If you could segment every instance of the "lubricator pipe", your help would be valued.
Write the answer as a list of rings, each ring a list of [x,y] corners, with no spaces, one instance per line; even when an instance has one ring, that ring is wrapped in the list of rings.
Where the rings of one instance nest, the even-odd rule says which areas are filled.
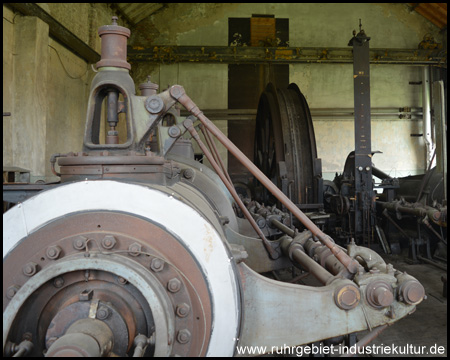
[[[191,135],[197,142],[202,151],[206,156],[226,187],[229,191],[234,199],[241,209],[244,215],[250,223],[251,225],[262,240],[264,246],[272,259],[277,259],[279,255],[274,248],[272,248],[268,240],[267,240],[250,213],[243,203],[233,186],[226,178],[224,174],[221,170],[219,166],[200,138],[199,135],[195,129],[192,120],[188,118],[183,122],[183,126],[188,130]]]
[[[253,162],[246,157],[213,123],[209,120],[189,97],[185,92],[183,87],[179,85],[173,85],[170,90],[171,96],[184,106],[190,113],[197,117],[208,130],[246,167],[280,202],[308,229],[326,246],[327,246],[336,257],[347,269],[351,274],[355,274],[359,268],[359,263],[348,255],[338,247],[334,243],[329,236],[322,232],[298,207],[261,172]]]

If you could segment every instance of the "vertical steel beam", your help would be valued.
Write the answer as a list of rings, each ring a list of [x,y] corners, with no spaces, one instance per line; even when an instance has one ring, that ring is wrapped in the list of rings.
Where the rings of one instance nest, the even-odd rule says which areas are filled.
[[[355,179],[355,230],[356,234],[361,233],[365,234],[369,229],[370,214],[373,207],[372,163],[371,142],[370,94],[370,72],[369,41],[370,39],[361,28],[360,22],[360,31],[357,35],[353,32],[354,35],[348,45],[353,47],[353,66],[354,88],[355,141],[355,167],[354,171]]]

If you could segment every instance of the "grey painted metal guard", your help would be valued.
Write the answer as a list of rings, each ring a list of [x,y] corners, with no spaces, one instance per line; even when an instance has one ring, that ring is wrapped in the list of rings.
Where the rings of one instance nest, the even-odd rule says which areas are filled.
[[[337,280],[326,286],[316,287],[289,284],[276,281],[262,276],[252,270],[246,265],[242,263],[238,265],[240,271],[243,291],[243,308],[245,309],[239,346],[266,346],[269,352],[272,346],[293,346],[305,344],[345,334],[366,330],[368,326],[365,313],[370,320],[370,324],[372,328],[388,323],[392,323],[411,313],[416,308],[396,301],[392,305],[397,318],[393,319],[386,316],[388,308],[377,310],[371,307],[366,302],[362,286],[361,300],[357,307],[348,311],[339,309],[334,301],[334,291],[339,285],[354,283],[348,280]]]

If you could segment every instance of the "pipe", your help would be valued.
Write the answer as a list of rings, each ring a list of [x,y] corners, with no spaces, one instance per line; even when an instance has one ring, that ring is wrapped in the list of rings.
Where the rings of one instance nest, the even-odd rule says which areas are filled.
[[[286,235],[281,242],[281,248],[284,254],[290,258],[294,262],[300,265],[311,274],[324,285],[327,285],[334,277],[333,275],[307,255],[304,251],[303,246],[299,242],[293,241],[294,240]]]
[[[187,118],[183,123],[184,127],[189,131],[191,135],[197,142],[202,151],[210,162],[214,169],[221,179],[224,184],[227,188],[234,199],[241,209],[244,215],[263,242],[263,244],[272,259],[277,259],[279,255],[271,246],[269,242],[265,237],[250,213],[243,203],[236,191],[233,185],[229,183],[224,174],[210,152],[208,150],[205,145],[201,140],[197,132],[194,127],[191,119]]]
[[[202,125],[200,125],[200,128],[205,137],[210,148],[215,154],[215,156],[218,160],[223,172],[227,178],[230,183],[233,184],[233,183],[223,162],[222,158],[221,158],[215,143],[210,134],[208,130]]]
[[[381,170],[377,168],[374,166],[372,166],[372,174],[378,178],[382,180],[384,180],[389,179],[387,180],[392,180],[392,177],[389,175],[385,173]]]
[[[359,263],[350,257],[338,247],[334,243],[329,236],[324,233],[275,185],[231,142],[202,112],[189,97],[185,92],[183,87],[179,85],[173,85],[170,90],[171,96],[175,99],[202,122],[205,127],[213,133],[216,137],[270,192],[301,222],[307,228],[325,245],[329,248],[332,252],[347,269],[352,275],[358,271]]]
[[[283,232],[291,237],[295,237],[295,231],[291,229],[279,221],[275,219],[271,219],[270,221],[271,225]]]
[[[446,214],[446,207],[442,211],[429,207],[426,208],[421,205],[414,207],[415,204],[405,204],[402,207],[399,202],[388,202],[376,201],[382,208],[396,212],[405,213],[417,216],[426,216],[437,225],[447,227]]]
[[[348,352],[340,357],[352,357],[358,354],[358,350],[366,346],[377,337],[383,331],[390,325],[386,324],[376,328],[371,332],[365,336],[358,342],[353,346],[351,347],[355,347],[355,353],[352,353]]]
[[[428,167],[432,161],[431,158],[434,146],[433,147],[432,132],[431,122],[430,89],[430,70],[428,66],[422,68],[422,96],[423,118],[423,127],[424,141],[426,145],[426,167]]]
[[[442,270],[447,271],[447,266],[442,265],[433,261],[418,255],[417,258],[418,259],[424,262],[432,265]]]

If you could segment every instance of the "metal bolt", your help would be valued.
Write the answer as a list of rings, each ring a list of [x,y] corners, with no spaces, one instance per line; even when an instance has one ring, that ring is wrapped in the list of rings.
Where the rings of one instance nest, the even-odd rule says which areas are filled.
[[[117,278],[119,284],[124,285],[128,282],[125,278],[119,276],[118,279]]]
[[[47,248],[46,254],[48,258],[53,260],[57,259],[60,255],[62,250],[61,247],[57,246],[58,245],[54,245]]]
[[[191,338],[191,334],[188,329],[183,329],[179,331],[177,335],[177,341],[182,344],[185,344],[189,342]]]
[[[38,272],[38,268],[36,263],[32,262],[28,262],[23,268],[23,274],[29,277],[33,276],[34,275]]]
[[[368,166],[365,168],[366,171],[370,171],[371,168]]]
[[[154,114],[158,113],[162,111],[164,107],[164,104],[161,98],[157,95],[151,95],[153,96],[149,96],[146,101],[145,104],[146,109],[151,113]]]
[[[175,138],[181,135],[181,131],[178,126],[174,125],[170,127],[168,131],[170,137]]]
[[[356,286],[352,285],[343,285],[338,288],[335,294],[335,302],[338,307],[344,310],[349,310],[355,308],[358,304],[360,300],[360,294],[359,290]]]
[[[59,288],[61,288],[64,284],[64,279],[62,277],[58,277],[54,279],[53,283],[54,287]]]
[[[20,286],[16,284],[9,287],[8,288],[6,292],[6,296],[8,299],[12,299],[16,294],[20,288]]]
[[[134,242],[136,243],[131,244],[128,249],[129,253],[129,255],[134,256],[139,256],[142,249],[142,246],[138,243]]]
[[[177,99],[181,96],[184,92],[182,87],[178,85],[176,85],[170,88],[170,92],[171,96]]]
[[[359,171],[363,171],[363,167],[361,166],[359,166],[358,169]]]
[[[102,320],[104,320],[108,318],[110,314],[110,309],[105,306],[100,306],[100,307],[97,311],[96,315],[97,319]]]
[[[189,313],[190,311],[190,307],[189,305],[185,303],[180,303],[182,304],[177,305],[176,312],[177,315],[182,318],[186,317]]]
[[[191,334],[188,329],[183,329],[179,331],[177,335],[177,341],[182,344],[185,344],[189,342],[191,338]]]
[[[83,236],[78,236],[73,242],[73,247],[77,250],[83,250],[86,246],[86,244],[87,238]]]
[[[164,266],[164,261],[158,258],[153,258],[150,265],[151,270],[155,271],[153,272],[158,272],[163,270]]]
[[[106,249],[111,249],[116,245],[116,241],[117,242],[115,237],[111,235],[106,235],[102,241],[102,246]]]
[[[188,168],[184,170],[183,175],[186,179],[190,179],[193,178],[194,174],[194,170],[190,168]]]
[[[176,278],[172,278],[168,283],[167,287],[170,292],[174,293],[179,291],[181,287],[181,281]]]

